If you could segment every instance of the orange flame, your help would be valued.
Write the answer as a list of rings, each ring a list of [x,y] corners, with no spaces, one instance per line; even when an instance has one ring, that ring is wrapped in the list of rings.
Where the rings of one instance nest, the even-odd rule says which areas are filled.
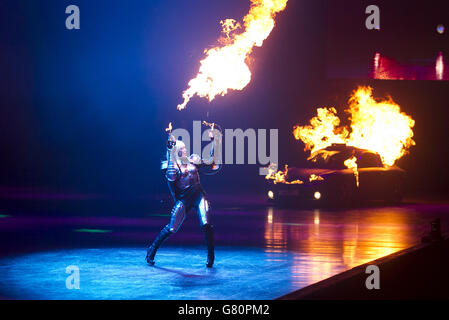
[[[318,108],[316,117],[312,118],[309,126],[295,126],[293,133],[297,140],[302,140],[305,144],[305,150],[309,150],[313,153],[318,150],[325,148],[335,143],[342,143],[359,148],[370,150],[379,154],[384,165],[391,166],[400,158],[407,153],[409,148],[415,144],[413,137],[413,129],[415,122],[411,117],[400,110],[400,106],[390,98],[385,100],[377,101],[372,97],[372,87],[359,87],[352,95],[349,100],[349,107],[346,111],[349,115],[351,132],[345,127],[340,127],[340,120],[334,108]]]
[[[288,165],[285,165],[285,167],[284,171],[276,171],[276,166],[275,164],[271,164],[268,168],[268,173],[265,178],[265,179],[269,180],[273,180],[274,185],[275,184],[279,183],[286,184],[303,184],[303,181],[299,180],[289,181],[287,181],[288,167]]]
[[[241,25],[231,18],[221,22],[223,35],[225,36],[221,39],[223,46],[205,50],[206,58],[200,62],[201,66],[196,77],[190,80],[188,84],[189,88],[183,92],[183,103],[177,106],[178,110],[183,110],[193,96],[206,97],[211,101],[218,95],[226,95],[229,89],[236,90],[242,90],[248,85],[251,79],[251,72],[247,64],[247,61],[254,47],[261,47],[264,40],[268,38],[275,25],[274,18],[277,13],[283,11],[287,5],[287,0],[251,0],[251,7],[249,12],[244,18],[244,31],[236,35],[236,30],[240,29]]]
[[[324,178],[318,175],[312,174],[311,174],[309,178],[309,182],[317,181],[321,181],[325,179]]]
[[[325,148],[335,143],[345,143],[345,140],[348,135],[348,131],[345,127],[339,128],[340,121],[335,108],[317,108],[317,116],[310,120],[311,125],[302,127],[296,125],[293,132],[295,139],[302,140],[305,144],[305,150],[310,150],[311,153]]]
[[[356,179],[356,184],[358,188],[359,186],[359,175],[357,162],[357,158],[355,156],[351,158],[346,160],[344,163],[344,164],[348,169],[352,169],[353,172]]]
[[[172,122],[170,122],[168,126],[165,130],[167,132],[171,133],[172,131]]]

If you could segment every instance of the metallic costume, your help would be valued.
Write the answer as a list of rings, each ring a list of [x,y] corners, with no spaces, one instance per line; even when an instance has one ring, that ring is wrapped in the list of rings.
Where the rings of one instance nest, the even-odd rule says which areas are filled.
[[[175,141],[171,147],[169,143],[167,154],[167,160],[162,169],[166,170],[165,174],[171,194],[176,202],[171,212],[171,218],[169,223],[161,231],[153,243],[148,249],[146,258],[147,264],[154,265],[154,258],[157,250],[170,235],[178,231],[186,217],[186,214],[192,209],[196,209],[204,235],[208,253],[206,267],[211,268],[214,262],[214,249],[213,228],[210,217],[210,208],[209,203],[206,198],[205,192],[200,184],[199,169],[206,166],[211,167],[216,171],[220,167],[214,163],[214,156],[215,140],[212,146],[210,154],[210,159],[204,160],[197,155],[193,155],[180,161],[181,154],[179,150],[185,145],[180,141]]]

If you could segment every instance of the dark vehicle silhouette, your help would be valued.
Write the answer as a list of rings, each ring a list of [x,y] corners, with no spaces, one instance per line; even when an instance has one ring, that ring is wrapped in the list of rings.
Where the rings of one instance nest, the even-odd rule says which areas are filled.
[[[371,151],[339,144],[335,144],[324,149],[317,151],[308,159],[310,166],[306,168],[289,167],[286,179],[288,183],[299,179],[302,184],[274,183],[270,181],[267,193],[269,202],[279,204],[310,204],[315,205],[328,204],[346,206],[356,203],[379,200],[391,203],[398,203],[402,201],[405,175],[405,171],[397,166],[385,167],[382,162],[379,154]],[[347,159],[357,158],[358,186],[356,174],[353,169],[349,169],[344,163]]]

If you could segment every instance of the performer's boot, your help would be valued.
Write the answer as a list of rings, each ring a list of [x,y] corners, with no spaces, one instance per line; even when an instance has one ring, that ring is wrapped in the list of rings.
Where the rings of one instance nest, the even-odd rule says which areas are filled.
[[[167,224],[160,232],[150,247],[148,248],[146,258],[147,263],[152,266],[155,264],[154,260],[156,253],[158,249],[162,244],[172,233],[170,230],[168,225]]]
[[[207,265],[206,263],[207,268],[212,268],[214,263],[215,256],[214,255],[214,239],[213,226],[209,224],[205,224],[202,229],[204,234],[208,254],[207,255]]]

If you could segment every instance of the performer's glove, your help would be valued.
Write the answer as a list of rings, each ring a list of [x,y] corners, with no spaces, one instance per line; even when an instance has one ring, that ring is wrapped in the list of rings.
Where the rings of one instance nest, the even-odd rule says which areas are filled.
[[[214,137],[215,139],[214,134],[212,128],[209,132],[209,139],[210,137],[211,141],[214,141]]]
[[[173,149],[176,144],[176,139],[171,135],[168,140],[167,143],[167,148],[170,152]]]

